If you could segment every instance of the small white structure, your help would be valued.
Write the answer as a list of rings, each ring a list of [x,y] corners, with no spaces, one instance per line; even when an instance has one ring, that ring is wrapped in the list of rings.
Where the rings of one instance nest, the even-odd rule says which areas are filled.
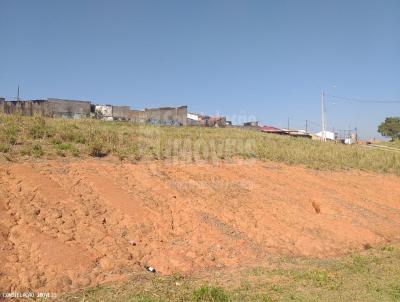
[[[95,113],[97,117],[102,119],[112,121],[113,119],[113,112],[112,105],[95,105]]]
[[[187,124],[190,125],[200,125],[200,122],[201,118],[199,114],[191,113],[187,113]]]
[[[198,114],[188,113],[187,114],[187,118],[194,121],[199,121],[200,119],[199,120],[199,116]]]
[[[343,142],[344,142],[344,144],[350,145],[355,143],[356,142],[352,139],[354,138],[345,138]]]
[[[318,137],[322,139],[325,137],[327,141],[328,140],[335,140],[336,138],[336,136],[334,132],[324,130],[326,131],[323,132],[321,131],[315,134]]]

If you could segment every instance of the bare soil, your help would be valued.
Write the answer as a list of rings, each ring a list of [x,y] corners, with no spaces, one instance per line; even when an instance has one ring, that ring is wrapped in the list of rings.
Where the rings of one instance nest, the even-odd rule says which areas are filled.
[[[228,268],[233,269],[267,262],[274,257],[301,256],[322,258],[333,257],[388,241],[400,241],[400,177],[359,171],[317,171],[299,167],[259,161],[212,164],[186,164],[161,162],[123,163],[108,159],[94,160],[45,160],[33,162],[0,163],[0,290],[7,291],[30,289],[63,292],[114,280],[124,279],[132,272],[144,271],[148,264],[162,274],[180,273],[189,274],[207,270]]]

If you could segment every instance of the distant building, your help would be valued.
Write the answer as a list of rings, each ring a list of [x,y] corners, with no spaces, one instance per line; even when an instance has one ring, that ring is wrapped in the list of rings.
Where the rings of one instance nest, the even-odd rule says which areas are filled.
[[[44,104],[45,108],[47,105],[49,110],[51,118],[52,117],[74,118],[89,117],[91,110],[91,103],[88,101],[72,100],[52,98],[48,98]]]
[[[150,108],[146,108],[143,110],[129,110],[128,114],[131,121],[138,123],[146,122],[147,123],[165,125],[187,125],[188,121],[187,120],[187,106],[181,106],[177,107],[170,107]]]
[[[0,113],[4,113],[5,98],[0,97]]]
[[[117,106],[113,105],[112,108],[112,116],[114,120],[129,120],[130,116],[130,107],[128,106]]]
[[[172,107],[150,108],[146,108],[145,110],[147,117],[147,121],[154,124],[177,125],[183,125],[183,126],[187,125],[187,106],[181,106],[179,107]]]
[[[312,135],[304,130],[300,130],[292,129],[290,130],[286,130],[288,134],[289,135],[293,137],[297,137],[312,138]]]
[[[284,135],[287,134],[284,129],[274,127],[272,126],[265,126],[261,127],[260,131],[262,132],[276,134]]]
[[[352,138],[345,138],[343,141],[344,144],[350,145],[355,143]]]
[[[276,134],[282,135],[286,135],[294,137],[312,138],[312,135],[304,130],[288,129],[277,128],[272,126],[264,126],[259,130],[262,132]]]
[[[19,114],[31,116],[36,114],[48,117],[54,117],[77,118],[93,116],[100,119],[107,120],[118,120],[131,121],[137,123],[148,123],[166,125],[188,125],[188,119],[187,106],[152,108],[146,108],[143,110],[131,110],[129,106],[103,105],[93,105],[88,101],[72,100],[52,98],[36,100],[18,101],[7,101],[3,98],[0,98],[0,111],[9,114]]]
[[[200,125],[200,118],[199,114],[191,113],[187,113],[187,125]]]
[[[210,116],[208,120],[208,126],[211,127],[222,127],[226,126],[226,117],[224,116]]]
[[[260,125],[258,121],[249,121],[251,122],[246,122],[242,125],[245,127],[260,127]]]
[[[214,116],[202,115],[198,115],[198,124],[202,126],[209,127],[224,127],[228,124],[225,116]]]
[[[101,119],[111,121],[113,120],[113,106],[111,105],[93,105],[92,107],[92,111],[95,115],[95,117]]]
[[[92,111],[95,115],[95,117],[101,119],[110,121],[117,120],[130,120],[131,115],[130,112],[131,111],[129,106],[120,106],[105,104],[107,105],[93,105],[92,107]]]
[[[326,131],[323,132],[321,131],[315,134],[316,137],[320,139],[323,139],[324,137],[328,140],[333,140],[333,142],[336,138],[336,134],[333,132],[324,130]]]
[[[134,123],[145,123],[147,120],[146,112],[143,110],[130,110],[129,113],[129,120]]]
[[[3,101],[3,112],[9,114],[14,114],[18,113],[24,115],[33,116],[31,115],[39,114],[48,117],[54,117],[77,118],[90,116],[91,108],[90,102],[86,101],[72,100],[58,99],[54,98],[50,98],[46,100],[38,100],[16,101]]]

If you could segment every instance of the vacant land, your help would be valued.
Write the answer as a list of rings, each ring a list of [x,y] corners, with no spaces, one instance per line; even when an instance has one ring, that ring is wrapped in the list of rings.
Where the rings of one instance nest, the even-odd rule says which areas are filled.
[[[131,275],[127,281],[102,285],[75,293],[62,296],[66,301],[136,301],[144,302],[177,301],[211,301],[215,302],[242,301],[260,301],[264,302],[281,301],[357,301],[362,302],[373,301],[400,301],[400,245],[384,245],[335,259],[325,260],[298,258],[281,258],[268,267],[253,267],[235,271],[220,271],[195,277],[187,277],[177,274],[170,276],[162,276],[147,274]]]
[[[306,139],[269,135],[255,131],[234,128],[214,129],[206,128],[139,125],[122,122],[107,122],[93,119],[81,120],[45,119],[41,117],[31,117],[0,115],[0,153],[11,162],[23,157],[57,158],[62,157],[101,157],[109,155],[115,156],[122,160],[138,161],[151,160],[176,160],[189,162],[230,160],[234,158],[268,160],[293,164],[299,164],[318,169],[348,169],[353,168],[374,171],[395,173],[400,175],[400,153],[358,146],[348,146],[332,143],[323,143]]]
[[[236,270],[254,266],[267,267],[281,257],[305,257],[326,259],[362,249],[400,240],[400,180],[398,176],[355,171],[317,171],[299,167],[262,161],[213,164],[185,164],[163,162],[143,163],[122,163],[116,159],[91,159],[81,160],[65,159],[7,163],[0,166],[0,234],[4,242],[0,257],[0,288],[7,290],[33,289],[47,291],[65,292],[114,280],[124,279],[134,272],[145,272],[145,265],[153,266],[159,274],[175,274],[194,275],[201,272],[228,269]]]
[[[239,301],[395,301],[400,299],[400,153],[359,146],[348,146],[270,135],[254,131],[231,128],[219,129],[180,127],[165,127],[93,120],[62,120],[0,115],[0,288],[1,292],[24,291],[56,292],[61,300],[80,301]],[[146,271],[147,266],[155,267],[157,274]]]

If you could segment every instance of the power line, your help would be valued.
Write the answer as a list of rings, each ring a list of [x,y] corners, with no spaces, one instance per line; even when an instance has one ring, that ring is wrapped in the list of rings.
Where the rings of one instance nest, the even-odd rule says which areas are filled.
[[[353,98],[338,96],[327,94],[325,94],[325,95],[336,99],[353,102],[362,103],[367,103],[386,104],[400,104],[400,100],[390,101],[372,100],[368,100]]]

